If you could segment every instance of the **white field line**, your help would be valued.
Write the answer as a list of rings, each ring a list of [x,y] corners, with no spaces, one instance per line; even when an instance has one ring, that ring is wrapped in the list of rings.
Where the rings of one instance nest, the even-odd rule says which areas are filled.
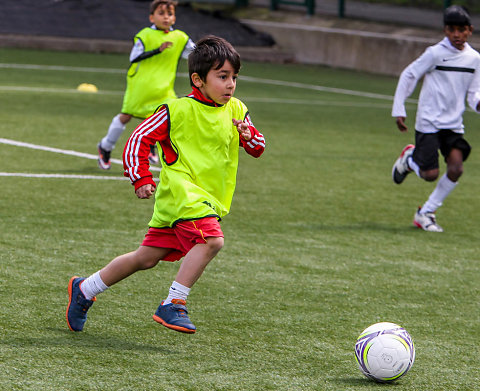
[[[357,107],[374,108],[387,109],[391,107],[391,103],[372,103],[364,102],[366,103],[348,101],[342,102],[338,101],[324,100],[289,99],[277,98],[246,97],[238,97],[242,100],[246,102],[271,103],[293,104],[302,105],[340,106],[343,107]],[[124,91],[110,91],[102,90],[95,93],[87,92],[81,92],[75,89],[52,88],[32,87],[4,86],[0,86],[0,91],[25,92],[50,93],[68,93],[91,94],[116,95],[123,95]]]
[[[61,154],[79,157],[92,160],[97,160],[98,156],[96,155],[79,152],[71,150],[67,150],[49,147],[35,144],[27,143],[10,139],[0,138],[0,143],[10,145],[38,150],[46,151]],[[111,162],[115,164],[123,165],[122,161],[118,159],[111,159]],[[160,171],[160,167],[150,167],[150,171]]]
[[[243,101],[249,103],[278,103],[287,104],[310,105],[328,106],[351,107],[383,109],[390,109],[392,105],[389,103],[354,102],[350,101],[341,102],[343,101],[319,100],[293,99],[273,98],[250,97],[238,97]]]
[[[392,96],[365,92],[292,82],[246,76],[241,76],[240,79],[249,82],[318,91],[392,101]],[[0,63],[0,68],[55,71],[125,74],[125,69],[103,68],[48,65],[4,63]],[[288,99],[274,98],[246,98],[245,96],[244,100],[254,102],[277,103],[326,105],[335,106],[388,108],[391,105],[383,104],[372,105],[368,103],[350,102],[339,102],[315,100]],[[0,138],[0,143],[16,146],[85,158],[92,160],[96,160],[98,156],[91,154],[83,153],[71,150],[66,150],[17,141],[3,138]],[[128,178],[120,177],[79,175],[45,174],[11,173],[0,172],[0,176],[15,176],[49,178],[67,178],[90,179],[123,180]],[[16,86],[0,86],[0,91],[32,92],[55,93],[84,93],[75,89],[59,88],[51,88]],[[108,95],[120,95],[124,93],[123,91],[106,91],[101,90],[96,93]],[[111,159],[111,163],[123,165],[123,161],[116,159]],[[181,77],[188,78],[188,73],[178,73],[177,76]],[[150,167],[151,171],[160,171],[160,168],[154,167]],[[408,102],[415,103],[418,101],[410,98]]]
[[[84,179],[107,180],[130,180],[125,177],[112,176],[80,175],[56,174],[44,174],[22,173],[16,173],[0,172],[0,177],[15,177],[38,178],[49,178],[72,179]]]
[[[384,100],[393,101],[393,97],[388,95],[380,94],[344,89],[306,84],[307,83],[290,82],[271,79],[266,79],[247,76],[239,76],[239,79],[250,82],[274,85],[285,87],[298,88],[302,89],[333,93],[347,95],[364,97]]]
[[[240,75],[239,79],[243,81],[287,87],[326,92],[347,95],[393,101],[393,97],[388,95],[364,92],[360,91],[313,85],[302,83],[260,78]],[[100,73],[108,73],[125,74],[126,70],[122,69],[85,67],[61,66],[55,65],[47,65],[4,63],[0,63],[0,68],[25,69],[36,70],[81,72]],[[188,78],[188,73],[178,73],[177,76],[180,77]],[[412,103],[416,103],[416,100],[409,99],[408,102]]]
[[[51,93],[68,93],[89,94],[112,95],[122,95],[125,93],[122,91],[117,91],[101,90],[94,93],[90,92],[78,91],[77,89],[57,88],[36,87],[16,86],[0,86],[0,91],[9,92],[7,91],[16,92],[28,92]]]
[[[62,66],[54,65],[46,65],[28,64],[6,63],[0,63],[0,68],[20,69],[33,70],[61,71],[83,72],[98,73],[126,74],[126,69],[105,68],[85,67]]]

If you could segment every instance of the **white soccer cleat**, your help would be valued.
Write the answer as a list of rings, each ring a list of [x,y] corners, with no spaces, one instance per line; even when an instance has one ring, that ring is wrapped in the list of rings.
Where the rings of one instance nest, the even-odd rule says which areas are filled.
[[[415,214],[413,224],[417,227],[429,232],[443,232],[443,228],[437,224],[434,212],[420,213],[420,207]]]
[[[408,167],[407,161],[410,156],[412,156],[415,146],[412,144],[408,144],[402,151],[399,157],[395,162],[392,169],[392,175],[393,181],[397,184],[402,183],[406,177],[412,170]]]

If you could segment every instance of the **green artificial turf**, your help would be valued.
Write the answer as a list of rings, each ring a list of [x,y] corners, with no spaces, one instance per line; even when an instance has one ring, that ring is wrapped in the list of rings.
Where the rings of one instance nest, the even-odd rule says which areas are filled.
[[[391,182],[391,167],[404,145],[413,141],[415,104],[408,104],[410,133],[400,134],[389,114],[396,78],[311,66],[244,63],[235,94],[248,105],[255,126],[266,136],[267,148],[260,160],[241,153],[237,188],[230,214],[224,219],[225,247],[209,266],[189,296],[188,309],[199,332],[190,336],[166,329],[150,318],[161,300],[165,298],[179,264],[163,263],[151,270],[137,273],[98,296],[82,334],[69,331],[65,319],[68,279],[73,275],[89,276],[116,256],[135,249],[142,240],[152,211],[153,200],[138,200],[127,180],[0,176],[0,385],[2,390],[259,390],[474,390],[479,382],[479,243],[480,141],[480,118],[470,111],[465,114],[467,137],[473,148],[460,183],[436,215],[445,233],[426,233],[411,226],[416,207],[425,201],[435,184],[420,181],[412,173],[400,187]],[[93,155],[113,116],[120,110],[125,82],[126,56],[0,49],[0,63],[113,69],[117,72],[90,72],[79,69],[40,69],[0,68],[0,138]],[[379,385],[363,377],[354,360],[354,345],[358,334],[370,324],[382,321],[398,323],[409,331],[416,345],[416,361],[410,372],[393,385]],[[122,177],[122,166],[114,164],[108,172],[98,170],[95,160],[0,143],[0,173],[47,174]],[[121,159],[122,147],[138,121],[131,121],[111,157]],[[179,96],[190,92],[182,62],[176,88]],[[96,95],[74,91],[81,82],[94,83],[100,91]],[[341,91],[315,90],[312,85],[386,96],[374,98]],[[264,79],[298,83],[294,86],[270,84]]]

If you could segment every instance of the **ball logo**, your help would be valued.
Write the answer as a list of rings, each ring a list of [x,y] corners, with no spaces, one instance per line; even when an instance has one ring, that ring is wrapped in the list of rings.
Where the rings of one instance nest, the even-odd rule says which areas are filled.
[[[393,358],[390,354],[384,353],[382,353],[381,357],[386,364],[391,364],[393,360]]]

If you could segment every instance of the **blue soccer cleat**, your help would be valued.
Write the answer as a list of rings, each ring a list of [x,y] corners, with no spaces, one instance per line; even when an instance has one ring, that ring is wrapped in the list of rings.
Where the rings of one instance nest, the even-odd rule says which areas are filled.
[[[196,329],[195,325],[191,322],[189,318],[185,300],[173,299],[171,303],[165,305],[164,306],[162,302],[153,316],[153,318],[156,322],[160,323],[166,327],[180,332],[187,333],[195,333]]]
[[[87,300],[82,292],[80,288],[80,283],[86,279],[75,276],[70,279],[68,287],[69,298],[69,302],[67,307],[66,316],[68,326],[70,330],[75,331],[82,331],[85,323],[87,319],[87,312],[88,310],[96,300],[95,296],[92,300]]]

